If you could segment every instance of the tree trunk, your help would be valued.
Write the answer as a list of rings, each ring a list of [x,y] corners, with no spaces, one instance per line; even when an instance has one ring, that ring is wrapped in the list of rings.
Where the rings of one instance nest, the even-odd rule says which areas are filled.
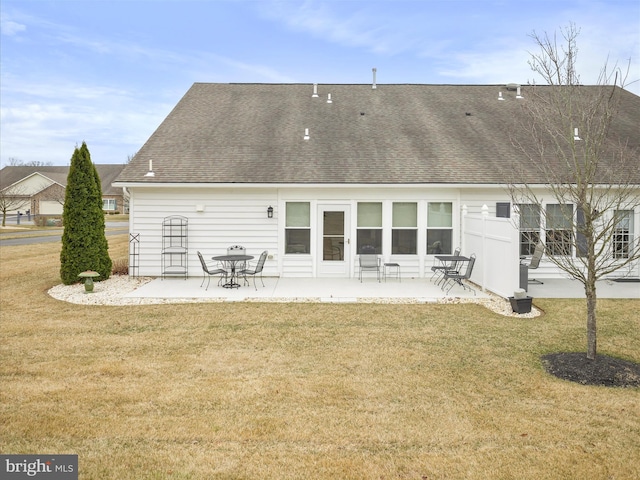
[[[597,322],[596,313],[597,297],[596,292],[595,277],[590,270],[585,287],[586,298],[587,302],[587,358],[590,360],[595,360],[597,351]]]

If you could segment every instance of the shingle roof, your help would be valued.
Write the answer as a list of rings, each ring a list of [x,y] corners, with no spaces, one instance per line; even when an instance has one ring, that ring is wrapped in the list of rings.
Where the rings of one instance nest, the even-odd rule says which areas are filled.
[[[63,186],[66,186],[69,169],[69,166],[5,166],[0,172],[0,190],[14,184],[35,173],[38,173]],[[100,177],[102,187],[103,195],[122,195],[122,189],[114,187],[111,185],[122,171],[125,165],[113,164],[95,164],[97,170]]]
[[[466,86],[462,85],[376,85],[318,85],[319,98],[312,98],[313,86],[309,84],[217,84],[195,83],[123,171],[117,181],[125,182],[174,183],[383,183],[387,184],[436,183],[478,184],[505,183],[501,169],[511,162],[528,162],[522,153],[512,145],[511,136],[515,133],[520,141],[530,142],[528,132],[516,131],[522,102],[526,101],[527,89],[523,87],[524,100],[515,100],[515,93],[497,85]],[[616,128],[619,135],[639,145],[640,97],[625,91],[621,111]],[[155,176],[145,176],[151,159]],[[536,183],[533,168],[530,177],[521,180]],[[305,128],[309,129],[309,140],[303,140]],[[498,91],[503,93],[505,101],[498,101]],[[332,103],[327,103],[327,95],[331,93]]]

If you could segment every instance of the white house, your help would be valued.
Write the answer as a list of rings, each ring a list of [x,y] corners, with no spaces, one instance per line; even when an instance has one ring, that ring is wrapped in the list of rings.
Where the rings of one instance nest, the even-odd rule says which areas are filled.
[[[198,84],[194,84],[117,178],[115,185],[125,188],[130,198],[130,231],[138,240],[136,260],[139,275],[158,276],[163,275],[163,249],[168,241],[162,222],[172,215],[186,218],[185,240],[188,275],[202,274],[196,254],[200,250],[206,258],[224,253],[228,246],[240,244],[257,257],[264,249],[269,251],[264,275],[294,277],[357,277],[357,256],[364,245],[373,245],[384,260],[401,263],[403,276],[426,277],[437,253],[449,253],[464,243],[463,212],[477,216],[486,204],[489,217],[508,217],[513,210],[504,184],[507,167],[527,160],[512,144],[514,134],[526,144],[528,133],[516,130],[528,89],[493,85],[472,86],[434,85]],[[639,143],[640,98],[624,90],[618,134],[637,147]],[[508,258],[517,277],[518,253],[531,254],[536,238],[545,238],[544,225],[518,233],[515,225],[516,248]],[[640,236],[640,211],[629,211],[628,239]],[[520,181],[530,184],[541,183],[534,168],[525,169]],[[536,276],[552,276],[560,274],[550,263],[543,263]],[[546,208],[560,208],[550,201]]]

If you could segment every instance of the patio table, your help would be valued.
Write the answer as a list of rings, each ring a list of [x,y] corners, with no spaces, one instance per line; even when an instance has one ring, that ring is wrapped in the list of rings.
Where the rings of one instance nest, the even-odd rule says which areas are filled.
[[[469,257],[458,255],[436,255],[435,258],[440,261],[442,267],[445,267],[443,271],[452,270],[460,271],[463,264],[470,261]],[[446,268],[447,265],[456,265],[450,269]],[[444,279],[444,275],[436,284],[437,285]]]
[[[467,262],[470,260],[468,257],[459,255],[458,256],[452,255],[436,255],[435,258],[439,260],[441,263],[454,262],[452,261],[459,262],[457,261],[463,262]]]
[[[232,254],[227,255],[223,255],[212,257],[213,260],[223,262],[229,269],[231,273],[229,280],[222,286],[225,288],[238,288],[241,286],[237,281],[237,266],[239,263],[248,261],[253,259],[255,256],[248,255]]]

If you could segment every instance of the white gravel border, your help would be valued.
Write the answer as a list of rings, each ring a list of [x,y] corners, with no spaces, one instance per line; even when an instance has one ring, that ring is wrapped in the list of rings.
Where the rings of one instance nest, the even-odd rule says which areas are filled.
[[[124,296],[154,279],[150,277],[141,277],[135,278],[124,275],[113,275],[108,279],[99,283],[100,288],[89,294],[85,292],[83,284],[65,285],[57,285],[48,290],[48,294],[55,299],[75,304],[112,306],[166,304],[175,303],[210,303],[227,301],[223,299],[201,298],[169,298],[165,299],[153,298],[129,298]],[[472,303],[480,304],[497,313],[504,316],[519,318],[535,318],[543,313],[534,307],[530,313],[518,314],[513,312],[509,301],[491,293],[489,298],[471,298],[447,297],[434,300],[433,303],[443,304]],[[412,298],[355,298],[355,302],[362,303],[408,304],[427,303],[424,299]],[[290,302],[309,303],[333,301],[337,303],[335,299],[307,298],[278,298],[274,299],[257,298],[243,300],[249,302]]]

